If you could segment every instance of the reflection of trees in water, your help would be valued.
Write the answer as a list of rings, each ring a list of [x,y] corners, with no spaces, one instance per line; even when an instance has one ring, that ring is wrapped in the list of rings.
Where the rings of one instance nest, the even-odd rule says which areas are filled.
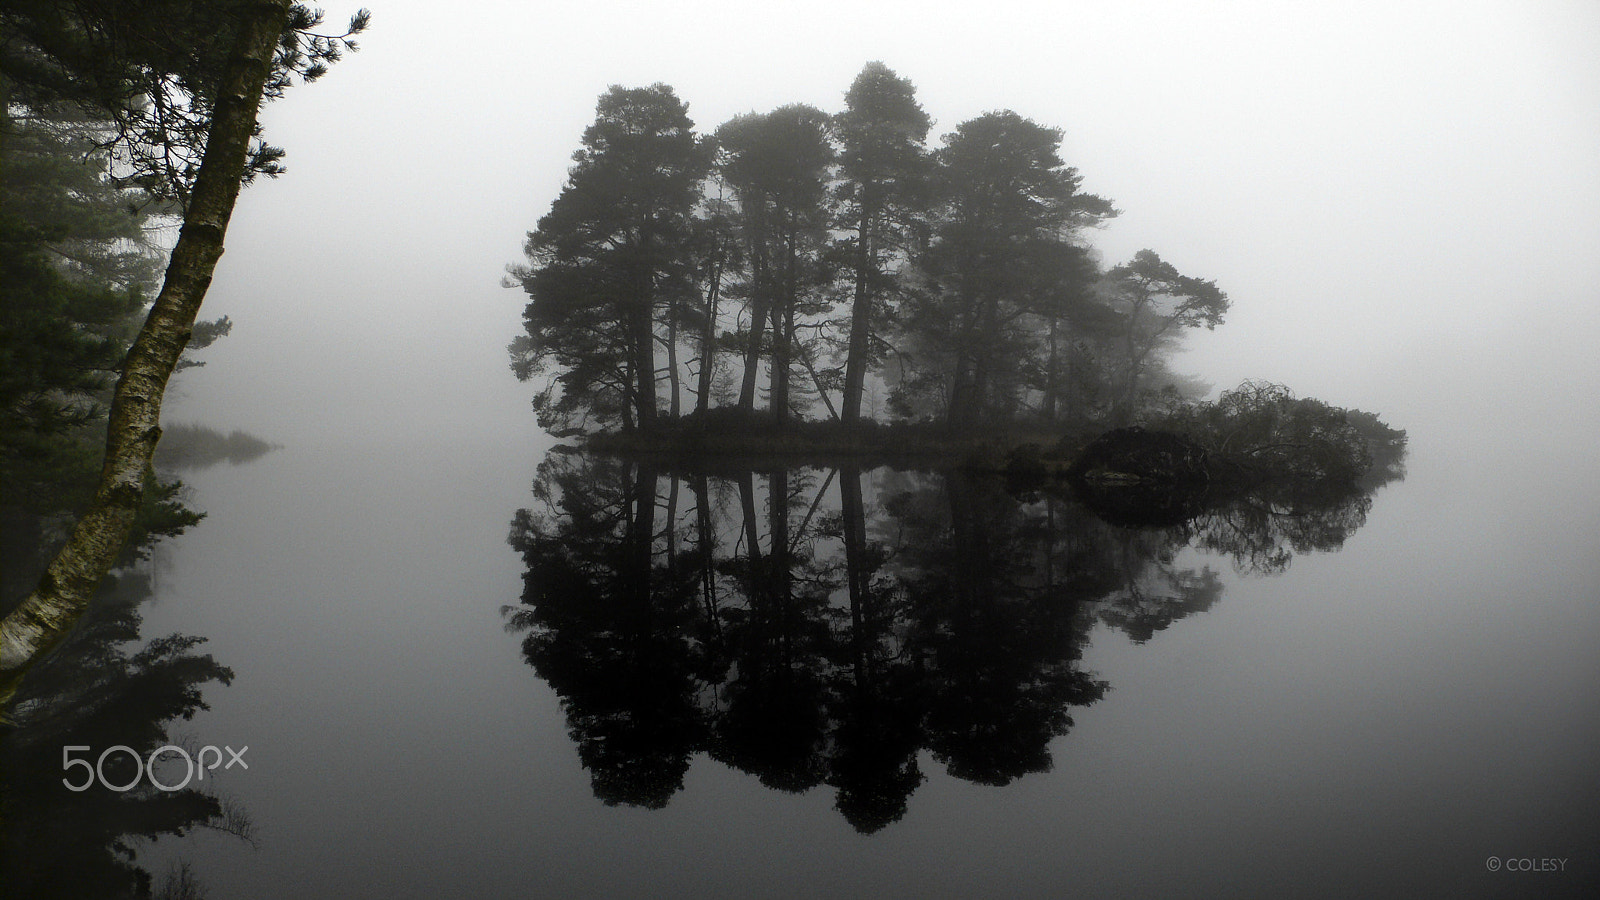
[[[223,463],[234,466],[243,465],[258,459],[280,446],[237,428],[226,434],[204,425],[189,423],[164,425],[156,462],[164,470],[191,471],[208,469]]]
[[[1273,490],[1271,486],[1233,500],[1198,517],[1188,528],[1197,547],[1230,557],[1238,571],[1259,574],[1276,574],[1285,570],[1295,554],[1339,550],[1346,538],[1364,525],[1373,500],[1371,493],[1351,485],[1297,485],[1292,489]]]
[[[249,824],[238,807],[191,782],[182,790],[162,791],[145,779],[121,794],[96,784],[80,793],[68,790],[61,780],[83,781],[82,767],[63,771],[63,746],[91,747],[75,755],[93,764],[105,749],[122,744],[145,758],[164,745],[184,742],[169,732],[171,723],[205,708],[201,693],[208,682],[230,683],[232,671],[195,650],[204,639],[176,634],[139,644],[141,619],[137,607],[151,595],[149,577],[126,571],[113,577],[66,643],[29,673],[9,711],[10,721],[0,733],[0,829],[0,879],[8,896],[50,898],[150,896],[151,878],[134,855],[141,838],[183,834],[199,826],[248,837]],[[120,786],[134,780],[134,761],[121,750],[105,758],[106,781]],[[158,769],[164,784],[182,782],[184,767],[175,754]]]
[[[1292,552],[1333,548],[1364,519],[1366,505],[1351,498],[1324,509],[1307,497],[1243,501],[1180,526],[1135,531],[1106,524],[1076,502],[1049,494],[1014,497],[991,482],[956,474],[805,468],[675,472],[613,458],[558,451],[541,465],[534,489],[537,506],[517,513],[510,540],[528,564],[522,605],[508,611],[510,628],[526,631],[524,655],[557,692],[599,799],[660,808],[680,789],[692,755],[701,751],[773,788],[798,792],[828,784],[843,815],[861,831],[875,831],[900,818],[923,776],[917,758],[924,749],[955,777],[996,786],[1051,767],[1050,741],[1072,728],[1071,709],[1099,700],[1108,687],[1080,667],[1089,632],[1102,623],[1143,642],[1181,617],[1210,608],[1223,589],[1216,571],[1179,566],[1177,553],[1191,543],[1232,556],[1244,570],[1276,571]]]
[[[145,779],[127,792],[113,792],[97,783],[84,792],[69,791],[61,779],[82,783],[83,768],[63,769],[63,747],[89,747],[72,757],[94,764],[108,747],[126,746],[147,761],[154,750],[175,743],[194,757],[200,748],[174,732],[173,724],[206,708],[202,694],[210,684],[231,682],[233,672],[197,650],[204,638],[176,635],[143,640],[139,607],[154,594],[152,554],[159,538],[179,534],[202,518],[184,505],[187,488],[175,480],[152,482],[133,534],[114,572],[64,642],[31,669],[5,709],[0,731],[0,893],[7,897],[150,897],[152,879],[135,854],[143,840],[207,827],[249,839],[250,825],[238,804],[210,792],[209,783],[193,779],[181,790],[162,791]],[[81,470],[34,470],[0,485],[0,613],[10,612],[36,586],[82,502]],[[164,468],[204,468],[224,461],[238,466],[257,458],[275,446],[238,431],[226,435],[201,426],[168,426],[159,465]],[[105,758],[105,779],[118,786],[133,781],[134,761],[119,750]],[[185,865],[177,867],[158,896],[197,896],[198,886]],[[182,782],[185,766],[170,750],[158,762],[158,777],[167,785]],[[83,435],[67,435],[80,445]]]
[[[680,788],[690,753],[705,742],[706,719],[695,701],[698,664],[709,646],[702,633],[707,622],[681,588],[685,581],[668,579],[675,560],[663,559],[658,570],[654,552],[657,504],[654,470],[596,458],[580,472],[566,466],[574,457],[552,457],[540,487],[551,514],[537,518],[524,509],[513,525],[511,542],[524,552],[529,571],[525,578],[524,607],[514,623],[532,630],[523,647],[528,659],[563,699],[572,733],[585,767],[591,771],[596,794],[605,801],[660,807]]]

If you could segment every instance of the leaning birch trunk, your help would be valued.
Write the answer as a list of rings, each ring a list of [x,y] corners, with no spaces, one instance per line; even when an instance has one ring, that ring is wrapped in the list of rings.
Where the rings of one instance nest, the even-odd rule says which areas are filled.
[[[287,23],[291,0],[263,0],[252,7],[242,23],[220,83],[203,157],[159,295],[125,359],[109,413],[105,459],[95,496],[63,547],[45,571],[37,588],[0,623],[0,713],[4,710],[27,668],[62,640],[85,611],[99,585],[123,549],[142,503],[146,479],[160,434],[159,421],[164,390],[190,334],[223,247],[223,239],[241,184],[249,147],[277,43]]]

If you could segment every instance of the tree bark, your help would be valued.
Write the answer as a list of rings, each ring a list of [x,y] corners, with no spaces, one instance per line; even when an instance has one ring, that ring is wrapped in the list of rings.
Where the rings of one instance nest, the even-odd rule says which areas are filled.
[[[678,370],[677,343],[678,300],[674,299],[669,304],[667,323],[667,360],[669,389],[670,393],[669,404],[669,417],[675,421],[680,418],[680,374]]]
[[[697,374],[697,396],[695,413],[703,415],[708,409],[716,358],[716,326],[722,267],[720,256],[713,264],[706,299],[706,316],[700,333],[700,368]]]
[[[744,368],[739,401],[739,407],[747,413],[753,411],[762,347],[762,337],[771,308],[769,277],[763,236],[753,243],[750,254],[752,275],[751,322],[744,355]]]
[[[223,248],[223,240],[241,185],[249,147],[277,42],[287,23],[291,0],[263,0],[246,11],[221,80],[203,158],[159,294],[125,360],[110,408],[105,459],[94,499],[32,593],[0,623],[0,710],[12,695],[26,670],[64,638],[87,608],[97,588],[124,547],[142,503],[147,476],[160,435],[160,412],[166,386],[184,349]]]
[[[842,403],[841,420],[849,426],[859,421],[869,355],[873,298],[870,281],[875,271],[872,240],[874,214],[869,201],[871,185],[863,186],[862,209],[857,238],[855,283]]]
[[[632,391],[633,413],[638,431],[649,432],[653,430],[655,415],[655,383],[653,335],[652,323],[647,312],[634,311],[630,313],[629,324],[630,367],[633,378]]]
[[[780,242],[784,253],[781,285],[777,291],[778,301],[773,310],[773,324],[772,374],[770,402],[774,425],[781,430],[789,419],[790,391],[797,297],[798,232],[790,212]]]

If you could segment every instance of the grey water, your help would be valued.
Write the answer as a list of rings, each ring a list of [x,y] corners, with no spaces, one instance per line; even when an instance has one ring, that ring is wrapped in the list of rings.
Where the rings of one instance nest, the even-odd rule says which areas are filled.
[[[155,553],[141,634],[188,633],[234,678],[201,686],[207,709],[167,727],[175,742],[245,748],[245,768],[214,772],[212,787],[249,817],[252,841],[208,830],[131,842],[157,882],[181,860],[213,897],[784,896],[1587,896],[1600,880],[1600,564],[1600,479],[1588,457],[1586,419],[1555,420],[1534,454],[1491,417],[1389,417],[1411,434],[1405,473],[1314,527],[1229,521],[1135,532],[1102,523],[1067,498],[961,484],[938,473],[820,467],[697,473],[554,455],[512,387],[464,403],[447,384],[341,410],[310,403],[278,408],[252,431],[278,446],[249,460],[183,471],[203,523]],[[845,477],[859,478],[864,588],[851,598]],[[176,415],[228,417],[199,387]],[[644,569],[627,570],[629,529],[650,536]]]

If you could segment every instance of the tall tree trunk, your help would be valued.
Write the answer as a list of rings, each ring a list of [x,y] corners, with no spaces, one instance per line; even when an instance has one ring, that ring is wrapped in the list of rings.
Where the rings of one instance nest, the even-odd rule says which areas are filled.
[[[1087,396],[1082,384],[1088,377],[1086,371],[1090,363],[1086,358],[1087,352],[1081,342],[1069,342],[1067,349],[1067,368],[1064,389],[1066,421],[1077,423],[1082,422],[1087,416],[1087,404],[1091,398]]]
[[[1112,413],[1113,423],[1118,426],[1128,425],[1133,419],[1133,413],[1144,362],[1148,354],[1148,350],[1141,351],[1136,347],[1131,330],[1127,344],[1129,357],[1126,378],[1122,389],[1113,404]]]
[[[667,332],[667,358],[669,391],[670,389],[669,414],[671,419],[676,420],[680,417],[680,374],[678,370],[677,343],[677,301],[673,300],[668,315]]]
[[[798,290],[797,281],[798,250],[795,224],[790,220],[782,240],[784,251],[783,270],[778,302],[773,308],[773,334],[771,404],[774,423],[781,430],[789,417],[789,403],[795,324],[795,311]]]
[[[991,416],[993,409],[990,402],[992,376],[995,368],[998,347],[1000,339],[999,310],[1000,297],[989,296],[982,298],[981,316],[978,331],[978,343],[974,357],[972,376],[971,406],[968,411],[968,425],[975,425]]]
[[[647,213],[647,218],[639,233],[640,259],[635,262],[635,294],[631,311],[631,338],[636,380],[636,399],[639,430],[646,433],[654,430],[657,418],[657,371],[655,357],[655,314],[656,310],[655,269],[649,261],[653,258],[656,223],[654,213]]]
[[[864,185],[861,218],[858,230],[855,266],[855,287],[846,364],[841,420],[848,425],[859,422],[869,353],[873,310],[873,298],[869,282],[876,269],[871,238],[873,216],[867,198],[870,187]]]
[[[636,426],[634,419],[635,410],[638,405],[634,397],[634,393],[636,389],[636,381],[633,362],[635,355],[630,352],[627,360],[624,361],[622,386],[623,400],[621,407],[624,431],[632,431]]]
[[[715,335],[722,266],[720,257],[714,262],[707,291],[706,316],[700,333],[700,367],[697,382],[697,396],[695,412],[703,415],[708,409],[716,357]]]
[[[287,24],[291,0],[267,0],[241,8],[243,19],[221,79],[203,157],[159,295],[124,362],[110,408],[104,465],[94,498],[32,594],[0,623],[0,709],[13,693],[27,668],[63,638],[83,612],[124,546],[142,502],[150,464],[160,437],[159,418],[166,385],[188,340],[223,247],[224,237],[241,185],[249,147],[276,45]]]
[[[640,307],[632,312],[631,341],[634,358],[632,364],[635,377],[635,405],[639,431],[644,432],[653,432],[656,419],[656,377],[654,347],[653,307],[647,289],[639,301]]]
[[[767,319],[770,314],[770,287],[764,250],[758,245],[752,249],[752,275],[751,323],[744,356],[744,369],[739,402],[739,407],[747,412],[753,411],[756,384],[759,373],[762,339]]]
[[[990,401],[990,380],[992,365],[992,354],[980,352],[974,365],[971,396],[974,402],[969,410],[968,424],[976,425],[981,421],[993,418],[993,410]]]
[[[975,421],[978,402],[975,396],[977,357],[983,351],[979,345],[981,315],[979,306],[984,300],[972,296],[972,291],[964,284],[958,287],[958,326],[956,330],[960,337],[956,345],[956,354],[947,417],[948,426],[956,429],[968,427]]]

